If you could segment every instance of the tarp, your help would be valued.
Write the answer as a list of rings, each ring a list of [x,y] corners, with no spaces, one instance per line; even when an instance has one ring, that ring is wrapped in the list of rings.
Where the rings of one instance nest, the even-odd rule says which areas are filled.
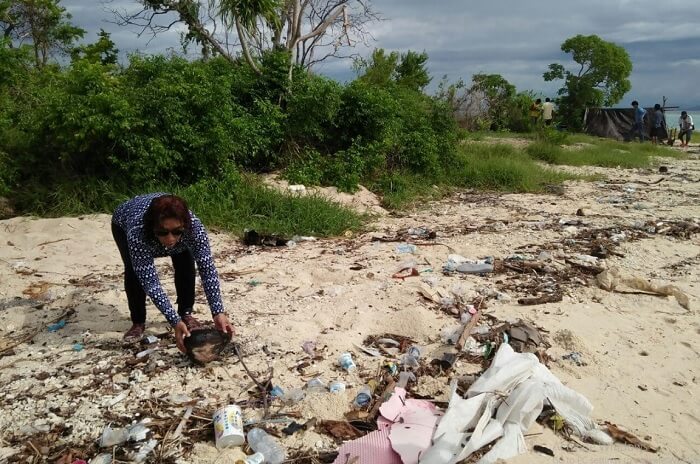
[[[591,108],[587,109],[584,118],[584,132],[591,135],[619,140],[630,141],[630,132],[634,124],[634,108]],[[645,140],[649,140],[653,121],[654,109],[645,107],[646,113],[644,120],[645,126]],[[666,122],[664,117],[663,127],[658,139],[662,140],[668,138]]]

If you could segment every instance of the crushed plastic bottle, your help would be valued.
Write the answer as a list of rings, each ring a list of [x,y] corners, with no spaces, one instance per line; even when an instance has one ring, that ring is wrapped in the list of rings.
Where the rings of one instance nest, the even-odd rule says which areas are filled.
[[[286,460],[286,452],[279,443],[262,429],[258,428],[253,428],[248,432],[247,437],[248,443],[255,453],[260,453],[264,458],[264,462],[268,464],[280,464]]]
[[[357,367],[352,358],[352,354],[348,352],[344,352],[339,356],[338,361],[339,364],[344,370],[349,371],[353,370]]]
[[[283,389],[279,386],[274,386],[270,391],[270,396],[274,397],[278,397],[280,398],[284,397],[285,393]]]
[[[240,460],[235,463],[237,464],[262,464],[266,463],[264,455],[261,453],[257,452],[252,455],[246,457],[245,460]]]
[[[483,262],[478,262],[476,263],[465,263],[461,264],[454,269],[458,272],[465,274],[481,274],[493,272],[494,268],[492,263]]]

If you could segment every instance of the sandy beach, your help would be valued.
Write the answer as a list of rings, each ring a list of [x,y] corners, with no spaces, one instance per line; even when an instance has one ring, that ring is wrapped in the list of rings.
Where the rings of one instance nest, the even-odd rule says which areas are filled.
[[[296,411],[296,420],[342,420],[365,376],[380,370],[382,361],[357,349],[369,335],[395,334],[411,338],[423,348],[427,360],[444,348],[440,332],[459,323],[457,318],[418,292],[427,286],[463,294],[466,299],[486,298],[485,313],[505,322],[520,318],[541,328],[549,342],[549,368],[563,383],[591,400],[595,421],[611,421],[659,448],[656,454],[620,442],[610,446],[572,444],[537,423],[526,436],[529,452],[509,461],[514,463],[573,462],[658,463],[700,461],[700,317],[700,239],[696,230],[700,213],[700,162],[693,152],[687,160],[659,160],[668,170],[660,173],[658,165],[648,169],[562,168],[581,174],[600,174],[600,180],[567,182],[561,192],[540,195],[463,192],[409,211],[388,214],[369,191],[338,199],[374,215],[366,232],[341,238],[298,242],[295,247],[245,247],[237,238],[212,230],[210,236],[225,300],[247,366],[262,380],[272,368],[274,383],[287,390],[304,386],[309,379],[344,380],[348,388],[343,394],[313,393],[291,406],[273,402],[274,410]],[[134,356],[145,347],[122,345],[121,337],[130,325],[121,276],[123,267],[110,233],[108,214],[72,218],[40,219],[21,217],[0,221],[0,430],[0,462],[55,462],[68,454],[88,460],[100,452],[95,444],[106,425],[126,425],[148,417],[159,445],[151,462],[234,463],[232,450],[216,450],[209,416],[216,406],[249,399],[256,388],[234,355],[203,367],[195,366],[177,351],[164,318],[149,301],[147,333],[160,337],[160,348],[141,362]],[[561,302],[525,306],[517,303],[544,277],[507,269],[484,275],[443,274],[442,267],[451,253],[469,258],[540,259],[543,251],[556,271],[552,278],[562,294]],[[619,270],[621,275],[677,286],[689,299],[688,310],[677,299],[628,289],[626,293],[605,291],[596,284],[595,276],[570,263],[588,254],[596,236],[613,244],[615,252],[591,262],[598,268]],[[450,379],[484,370],[480,364],[461,359],[448,374],[420,377],[411,391],[438,401],[448,400]],[[336,451],[340,443],[315,428],[281,439],[289,452]],[[396,247],[403,242],[376,241],[372,238],[394,236],[411,227],[425,227],[437,233],[434,240],[416,240],[416,253],[400,253]],[[357,374],[347,374],[335,364],[339,353],[351,351],[359,368]],[[175,295],[170,260],[157,260],[166,292]],[[189,404],[196,410],[179,437],[169,437]],[[401,280],[391,276],[410,259],[420,275]],[[199,283],[196,313],[202,321],[211,318]],[[245,420],[261,418],[264,409],[252,403],[244,407]],[[306,340],[315,342],[319,356],[310,361],[300,347]],[[532,452],[534,444],[553,449],[555,458]],[[562,357],[573,351],[581,354],[582,366]],[[66,326],[50,333],[47,326],[65,319]],[[131,444],[115,452],[124,457],[133,448]]]

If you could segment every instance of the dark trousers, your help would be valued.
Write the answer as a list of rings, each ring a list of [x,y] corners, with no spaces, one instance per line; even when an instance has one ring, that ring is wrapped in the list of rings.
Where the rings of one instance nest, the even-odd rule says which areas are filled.
[[[124,275],[124,286],[127,297],[132,323],[137,324],[144,324],[146,319],[146,295],[133,269],[128,247],[127,234],[118,226],[112,223],[112,233],[120,253],[125,268]],[[195,296],[195,270],[194,259],[190,251],[188,250],[171,256],[174,269],[177,298],[178,314],[182,317],[192,312]]]

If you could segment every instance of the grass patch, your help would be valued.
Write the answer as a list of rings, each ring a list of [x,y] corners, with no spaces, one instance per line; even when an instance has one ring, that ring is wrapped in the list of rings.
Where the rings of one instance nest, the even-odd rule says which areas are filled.
[[[451,185],[470,188],[516,192],[541,192],[546,190],[547,186],[561,183],[567,180],[577,178],[575,176],[543,167],[536,162],[525,153],[509,145],[483,145],[474,144],[463,147],[458,157],[458,162],[450,174]]]
[[[337,236],[348,230],[359,230],[364,222],[363,217],[350,209],[319,196],[305,196],[284,194],[264,185],[254,176],[234,174],[223,180],[207,180],[182,188],[170,189],[174,193],[180,195],[187,200],[190,207],[205,224],[241,235],[245,229],[253,229],[262,233],[273,233],[285,236],[299,235],[326,236]]]
[[[681,158],[685,156],[680,152],[661,145],[630,143],[625,143],[577,134],[570,136],[568,145],[579,145],[568,148],[563,148],[558,145],[544,141],[533,142],[525,148],[525,152],[534,159],[557,165],[612,167],[633,168],[648,167],[654,163],[654,157],[668,157]]]
[[[272,233],[288,236],[296,235],[337,236],[348,230],[359,230],[363,225],[364,217],[345,207],[318,196],[287,195],[265,186],[254,176],[246,176],[233,172],[220,179],[210,179],[187,186],[167,185],[152,185],[139,192],[118,189],[110,182],[85,179],[79,183],[73,182],[62,183],[49,194],[38,189],[24,189],[30,192],[15,200],[19,210],[26,214],[53,217],[101,213],[111,214],[118,204],[135,195],[149,191],[161,191],[174,193],[186,199],[190,208],[206,225],[241,235],[244,229],[253,229],[262,233]]]
[[[387,176],[372,186],[373,190],[383,195],[383,205],[390,209],[399,209],[420,201],[439,199],[458,188],[465,188],[509,192],[527,192],[534,193],[548,191],[550,186],[560,184],[566,180],[579,178],[579,177],[544,167],[522,151],[506,144],[467,144],[460,149],[452,166],[441,175],[432,178],[404,173],[396,173]]]

